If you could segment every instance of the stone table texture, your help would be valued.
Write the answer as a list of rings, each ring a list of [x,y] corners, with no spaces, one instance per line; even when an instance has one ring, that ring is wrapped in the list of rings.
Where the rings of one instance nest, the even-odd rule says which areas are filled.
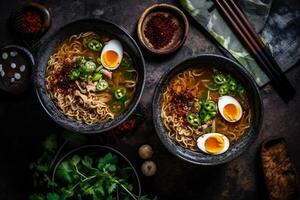
[[[286,73],[288,77],[299,92],[289,104],[285,104],[269,85],[261,90],[265,113],[263,130],[253,145],[242,155],[228,164],[211,167],[196,166],[180,160],[168,152],[159,140],[154,129],[151,117],[151,102],[154,89],[160,77],[167,68],[176,64],[187,58],[201,54],[210,53],[221,54],[217,47],[209,40],[198,26],[190,19],[190,31],[186,41],[182,48],[171,56],[159,57],[150,55],[143,50],[146,63],[147,76],[145,89],[140,103],[146,107],[147,119],[134,133],[121,136],[117,139],[109,141],[97,136],[99,143],[108,144],[122,151],[134,164],[140,174],[140,166],[142,162],[138,157],[137,150],[141,144],[147,143],[153,146],[155,152],[153,160],[158,164],[157,174],[149,178],[141,175],[143,194],[157,195],[159,199],[179,199],[184,200],[189,199],[222,200],[220,199],[241,200],[266,199],[266,195],[261,168],[259,161],[259,151],[260,145],[263,140],[272,136],[285,136],[298,172],[300,172],[300,153],[299,149],[300,139],[300,68],[299,64]],[[11,96],[1,92],[0,97],[0,178],[0,200],[26,199],[28,194],[32,191],[30,174],[28,170],[28,165],[40,152],[36,152],[38,144],[46,135],[53,133],[59,134],[64,131],[48,117],[39,103],[32,86],[29,91],[20,96]],[[53,17],[52,26],[43,38],[45,38],[67,23],[80,19],[87,18],[107,19],[123,27],[136,39],[136,26],[138,18],[144,9],[156,3],[171,3],[180,6],[178,1],[132,0],[45,0],[40,1],[50,7]],[[11,12],[24,1],[10,0],[1,0],[0,5],[0,44],[22,44],[18,39],[12,36],[7,27],[7,21]]]

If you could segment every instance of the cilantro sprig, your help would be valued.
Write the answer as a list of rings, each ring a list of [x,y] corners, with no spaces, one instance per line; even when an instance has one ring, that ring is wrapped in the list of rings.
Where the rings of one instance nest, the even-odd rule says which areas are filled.
[[[130,172],[132,172],[132,168],[119,163],[117,156],[111,153],[108,153],[99,158],[91,155],[78,155],[76,154],[62,161],[57,167],[54,180],[49,177],[53,170],[55,161],[62,150],[66,146],[77,146],[81,144],[75,141],[82,141],[84,138],[78,138],[68,137],[59,148],[56,135],[52,135],[43,142],[44,151],[41,157],[29,166],[33,172],[33,179],[38,192],[29,197],[30,200],[67,200],[72,199],[85,200],[83,199],[99,200],[103,199],[108,200],[120,199],[121,200],[151,200],[146,196],[139,196],[134,193],[133,186],[130,180]]]

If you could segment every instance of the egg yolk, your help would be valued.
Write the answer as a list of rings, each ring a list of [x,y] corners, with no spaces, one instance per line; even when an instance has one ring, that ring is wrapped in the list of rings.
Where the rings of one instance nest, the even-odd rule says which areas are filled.
[[[212,153],[217,153],[221,151],[224,147],[224,141],[222,137],[218,136],[212,136],[208,138],[207,138],[205,142],[205,148],[207,152]]]
[[[233,104],[228,104],[224,107],[223,112],[226,118],[228,118],[230,120],[234,120],[238,119],[238,118],[240,114],[240,110]]]
[[[114,67],[117,63],[119,59],[119,57],[117,53],[115,51],[110,50],[106,52],[105,52],[103,56],[104,61],[108,68],[109,67]]]

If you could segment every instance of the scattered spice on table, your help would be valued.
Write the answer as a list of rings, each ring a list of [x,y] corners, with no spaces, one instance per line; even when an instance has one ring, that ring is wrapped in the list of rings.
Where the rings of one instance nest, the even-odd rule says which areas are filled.
[[[144,33],[146,37],[156,50],[164,47],[170,43],[171,42],[175,32],[178,28],[178,25],[173,21],[173,17],[171,15],[167,15],[161,13],[151,16],[151,17],[147,23],[145,28]]]
[[[38,11],[32,10],[27,10],[29,11],[25,11],[21,16],[21,20],[20,18],[21,24],[21,30],[26,33],[36,33],[40,31],[42,27],[42,17]]]

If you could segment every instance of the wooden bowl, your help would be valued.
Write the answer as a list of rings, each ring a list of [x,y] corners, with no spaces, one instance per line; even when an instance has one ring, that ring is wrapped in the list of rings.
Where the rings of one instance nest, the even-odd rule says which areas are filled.
[[[48,30],[51,25],[52,18],[51,15],[50,11],[48,7],[42,4],[34,2],[29,2],[27,3],[26,3],[20,7],[14,12],[10,18],[10,24],[15,31],[21,35],[27,37],[38,37],[42,35]],[[23,14],[28,11],[34,11],[40,14],[41,18],[42,18],[40,31],[35,32],[25,32],[22,28],[20,24],[21,24],[21,18]]]
[[[140,42],[143,46],[146,49],[155,54],[162,55],[170,54],[171,53],[175,51],[181,47],[186,39],[189,29],[189,23],[186,17],[182,11],[178,8],[175,6],[168,4],[155,4],[148,8],[144,11],[139,19],[137,27],[137,32],[138,38]],[[163,14],[166,16],[171,16],[173,21],[178,27],[169,43],[161,48],[154,48],[154,47],[150,42],[146,36],[145,38],[144,30],[145,32],[146,25],[150,18],[157,14]]]

